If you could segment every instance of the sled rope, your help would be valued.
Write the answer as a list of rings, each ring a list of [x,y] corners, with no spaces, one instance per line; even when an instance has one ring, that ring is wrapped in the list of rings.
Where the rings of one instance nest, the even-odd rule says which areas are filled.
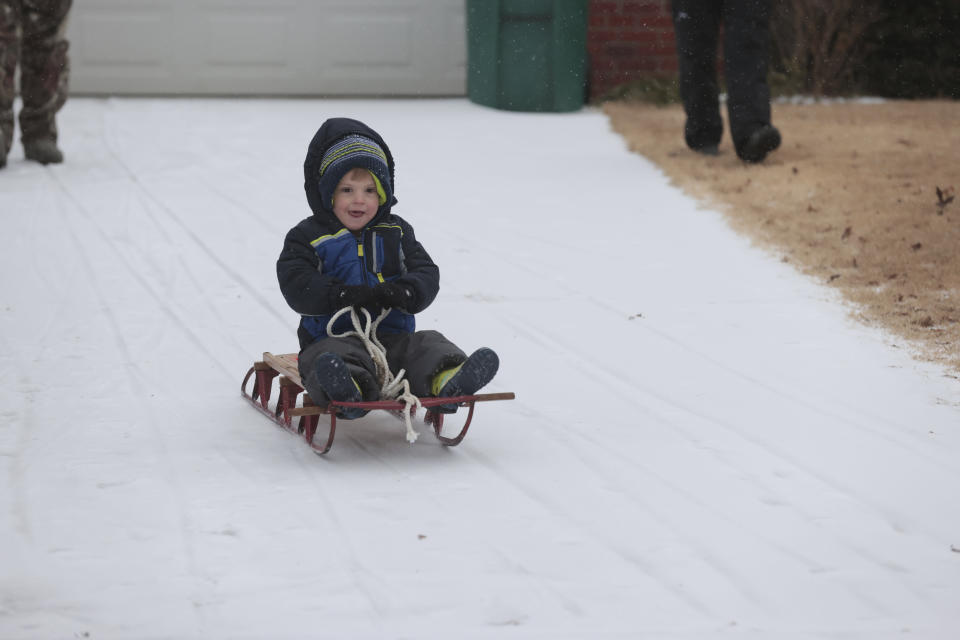
[[[364,327],[356,310],[350,305],[336,312],[327,323],[327,334],[332,337],[339,337],[357,336],[363,343],[375,365],[378,384],[381,385],[380,394],[382,398],[394,399],[404,403],[403,415],[406,428],[406,438],[409,443],[415,442],[420,434],[412,427],[411,412],[412,407],[422,408],[421,400],[410,391],[409,381],[403,378],[406,370],[402,369],[395,375],[391,372],[387,360],[385,348],[375,335],[380,322],[389,314],[390,309],[383,309],[377,318],[373,320],[367,308],[360,308],[366,322]],[[333,332],[334,322],[349,311],[354,331],[347,330],[339,334]]]

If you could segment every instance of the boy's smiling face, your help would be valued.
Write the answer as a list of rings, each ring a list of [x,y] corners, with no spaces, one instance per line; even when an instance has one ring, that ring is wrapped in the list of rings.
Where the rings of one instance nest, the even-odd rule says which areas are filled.
[[[339,182],[334,192],[333,203],[333,210],[336,217],[349,231],[354,232],[362,230],[375,216],[379,207],[379,196],[373,177],[366,169],[354,168],[347,173]]]

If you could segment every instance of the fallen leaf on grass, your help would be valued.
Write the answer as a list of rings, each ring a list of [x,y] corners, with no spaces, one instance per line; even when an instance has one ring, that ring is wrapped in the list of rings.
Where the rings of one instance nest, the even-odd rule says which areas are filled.
[[[953,187],[948,187],[942,190],[938,185],[935,188],[938,201],[937,203],[938,211],[938,215],[942,215],[946,206],[954,200],[955,196]]]

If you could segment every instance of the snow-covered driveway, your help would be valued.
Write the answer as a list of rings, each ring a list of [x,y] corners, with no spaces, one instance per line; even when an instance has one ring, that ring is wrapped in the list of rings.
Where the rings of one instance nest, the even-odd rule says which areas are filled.
[[[645,160],[629,153],[598,111],[559,115],[494,112],[463,100],[389,101],[72,99],[59,118],[67,164],[47,168],[24,162],[17,143],[0,182],[0,638],[598,638],[957,638],[960,628],[960,383],[851,321],[833,295],[733,234],[716,212],[699,209]],[[359,117],[381,132],[397,157],[397,212],[409,220],[441,269],[441,296],[418,320],[420,328],[439,328],[468,351],[485,344],[499,351],[502,371],[487,391],[516,391],[516,401],[479,405],[473,428],[461,446],[443,449],[428,432],[408,446],[400,423],[382,414],[342,426],[331,454],[321,458],[241,401],[239,379],[262,351],[294,351],[296,318],[277,290],[274,265],[285,231],[308,213],[302,187],[302,156],[315,129],[327,116]]]

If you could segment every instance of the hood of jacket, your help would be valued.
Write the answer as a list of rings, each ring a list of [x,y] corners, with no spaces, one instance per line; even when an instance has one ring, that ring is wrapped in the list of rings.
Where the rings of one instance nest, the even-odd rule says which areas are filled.
[[[394,160],[388,146],[380,135],[364,123],[354,119],[338,117],[327,119],[320,127],[309,144],[304,164],[304,188],[309,205],[314,214],[321,217],[328,217],[338,224],[330,203],[324,203],[319,190],[319,170],[322,157],[331,145],[348,135],[359,134],[374,140],[383,150],[387,157],[392,192],[396,191]],[[393,196],[389,201],[380,206],[371,224],[376,223],[389,213],[391,208],[398,200]]]

